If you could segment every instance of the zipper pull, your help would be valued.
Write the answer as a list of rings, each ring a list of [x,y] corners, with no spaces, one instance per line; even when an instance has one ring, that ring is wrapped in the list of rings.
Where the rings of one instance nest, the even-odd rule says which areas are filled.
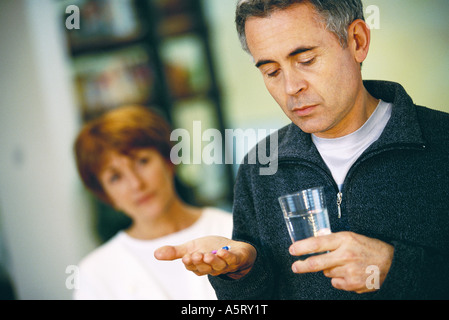
[[[338,192],[337,197],[337,202],[338,216],[339,220],[341,217],[341,207],[342,197],[342,193],[340,192]]]

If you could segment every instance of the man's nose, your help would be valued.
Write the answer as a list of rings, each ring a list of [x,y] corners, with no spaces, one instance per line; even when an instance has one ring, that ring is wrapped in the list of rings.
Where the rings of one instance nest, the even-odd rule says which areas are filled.
[[[304,78],[304,76],[298,71],[293,68],[290,70],[284,71],[284,81],[285,91],[287,95],[289,95],[293,96],[297,95],[301,92],[307,87],[307,83]]]

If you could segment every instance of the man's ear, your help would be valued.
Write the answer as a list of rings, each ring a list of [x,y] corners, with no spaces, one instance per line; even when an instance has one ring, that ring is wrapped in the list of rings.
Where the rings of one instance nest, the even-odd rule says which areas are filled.
[[[348,28],[348,45],[353,54],[354,58],[357,62],[361,64],[366,59],[369,50],[371,37],[371,33],[369,28],[367,24],[362,19],[354,20]]]

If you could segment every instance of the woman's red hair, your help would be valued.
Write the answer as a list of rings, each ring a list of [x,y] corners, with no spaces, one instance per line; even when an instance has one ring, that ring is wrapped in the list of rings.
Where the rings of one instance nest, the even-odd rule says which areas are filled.
[[[107,159],[107,155],[112,151],[125,155],[131,155],[133,151],[141,149],[152,148],[156,149],[161,155],[165,159],[170,163],[170,151],[172,147],[172,143],[170,140],[170,127],[163,117],[156,112],[142,106],[125,106],[108,112],[84,125],[77,137],[74,146],[77,168],[84,185],[103,201],[109,203],[108,198],[99,180],[99,175],[104,166]]]

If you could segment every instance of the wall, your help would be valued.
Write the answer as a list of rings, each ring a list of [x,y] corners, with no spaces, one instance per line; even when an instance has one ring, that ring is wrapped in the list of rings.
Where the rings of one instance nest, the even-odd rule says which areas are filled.
[[[449,0],[434,0],[430,1],[416,0],[364,0],[365,6],[372,4],[378,6],[380,15],[380,29],[372,30],[372,41],[369,55],[363,68],[364,79],[379,79],[400,82],[413,98],[415,103],[427,106],[434,109],[449,112],[449,95],[448,84],[449,76],[448,72],[449,68]]]
[[[65,286],[67,266],[75,263],[96,244],[90,233],[89,208],[77,179],[71,152],[72,141],[78,125],[78,116],[75,110],[61,31],[53,2],[49,0],[16,0],[0,2],[0,71],[0,196],[2,236],[8,259],[6,263],[20,299],[69,299],[72,293]]]

